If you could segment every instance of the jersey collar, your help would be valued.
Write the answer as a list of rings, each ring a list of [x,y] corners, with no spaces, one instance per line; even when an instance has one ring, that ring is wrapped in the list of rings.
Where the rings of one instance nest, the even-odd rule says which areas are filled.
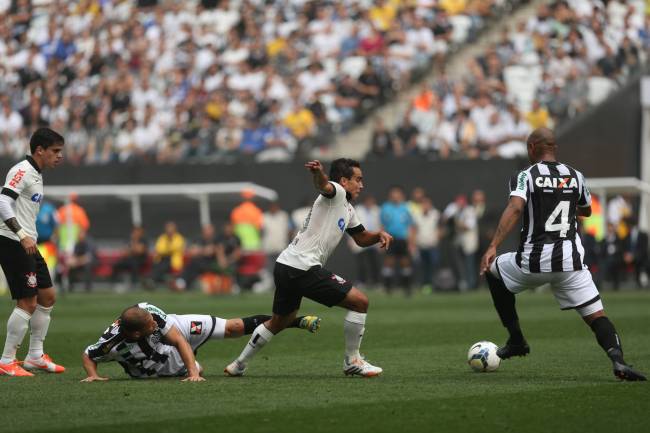
[[[560,163],[556,161],[540,161],[540,163],[547,165],[556,166],[554,165],[559,165]]]
[[[41,173],[41,170],[35,160],[29,155],[27,155],[25,159],[26,160],[29,162],[38,173]]]

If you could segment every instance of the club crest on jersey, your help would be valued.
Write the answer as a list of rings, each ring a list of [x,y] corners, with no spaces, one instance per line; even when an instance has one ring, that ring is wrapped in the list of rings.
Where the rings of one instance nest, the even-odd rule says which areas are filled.
[[[335,274],[334,273],[331,277],[331,279],[336,281],[340,284],[345,284],[346,282],[346,280],[339,276]]]
[[[43,197],[43,195],[38,193],[36,193],[31,197],[31,201],[32,201],[36,203],[40,203]]]
[[[578,187],[576,178],[569,177],[563,178],[538,177],[534,180],[537,187],[544,188],[553,188],[557,189],[574,188]]]
[[[31,288],[35,288],[37,285],[37,278],[35,273],[33,272],[31,272],[26,274],[26,280],[27,286]]]
[[[192,321],[190,327],[190,334],[195,335],[200,335],[202,332],[202,322],[198,321]]]
[[[344,218],[340,218],[337,223],[338,226],[341,231],[343,231],[345,227],[345,222]]]

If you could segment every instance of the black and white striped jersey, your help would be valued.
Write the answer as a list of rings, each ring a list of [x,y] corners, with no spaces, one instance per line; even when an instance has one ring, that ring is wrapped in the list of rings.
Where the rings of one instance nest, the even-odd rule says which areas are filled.
[[[164,344],[163,337],[169,332],[174,322],[172,315],[167,315],[161,310],[153,305],[146,303],[140,303],[137,305],[151,313],[159,328],[151,335],[137,341],[126,341],[125,336],[120,332],[119,319],[112,323],[104,332],[98,342],[88,347],[84,352],[96,363],[114,361],[118,362],[131,377],[141,378],[174,375],[178,373],[177,362],[171,362],[173,358],[178,357],[175,347]]]
[[[520,242],[515,261],[522,270],[533,273],[548,272],[578,271],[587,268],[583,263],[584,252],[577,229],[576,207],[587,207],[591,205],[591,197],[582,173],[567,165],[557,162],[548,162],[544,161],[528,167],[510,180],[510,196],[518,196],[526,201],[520,238]]]

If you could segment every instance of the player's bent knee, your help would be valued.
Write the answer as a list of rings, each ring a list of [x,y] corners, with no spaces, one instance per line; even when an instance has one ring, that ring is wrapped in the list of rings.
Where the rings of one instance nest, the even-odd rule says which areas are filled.
[[[236,338],[244,335],[244,324],[242,319],[230,319],[226,321],[226,325],[224,334],[224,338]]]
[[[587,315],[585,315],[581,318],[585,321],[587,325],[591,325],[594,321],[600,317],[605,317],[605,314],[603,309],[601,309],[597,311]]]
[[[357,289],[353,287],[348,294],[345,299],[342,306],[352,311],[363,313],[367,313],[369,306],[369,301],[368,297],[364,293]]]
[[[17,307],[25,311],[30,314],[33,314],[36,308],[37,304],[37,299],[35,295],[34,297],[18,299],[17,302]]]

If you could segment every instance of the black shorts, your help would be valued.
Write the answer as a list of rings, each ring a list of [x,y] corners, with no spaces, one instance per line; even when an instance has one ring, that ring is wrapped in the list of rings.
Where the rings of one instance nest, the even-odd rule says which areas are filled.
[[[409,256],[408,244],[406,240],[402,239],[394,239],[391,243],[389,248],[387,254],[391,256],[400,257]]]
[[[276,287],[273,304],[273,314],[286,315],[299,309],[302,297],[306,297],[314,301],[329,307],[340,304],[352,287],[352,283],[319,266],[314,267],[306,271],[298,269],[276,262],[274,270],[274,279]]]
[[[0,264],[7,280],[13,300],[28,298],[37,295],[37,290],[52,287],[52,281],[46,264],[42,256],[38,252],[34,255],[28,255],[20,243],[4,236],[0,236]]]

